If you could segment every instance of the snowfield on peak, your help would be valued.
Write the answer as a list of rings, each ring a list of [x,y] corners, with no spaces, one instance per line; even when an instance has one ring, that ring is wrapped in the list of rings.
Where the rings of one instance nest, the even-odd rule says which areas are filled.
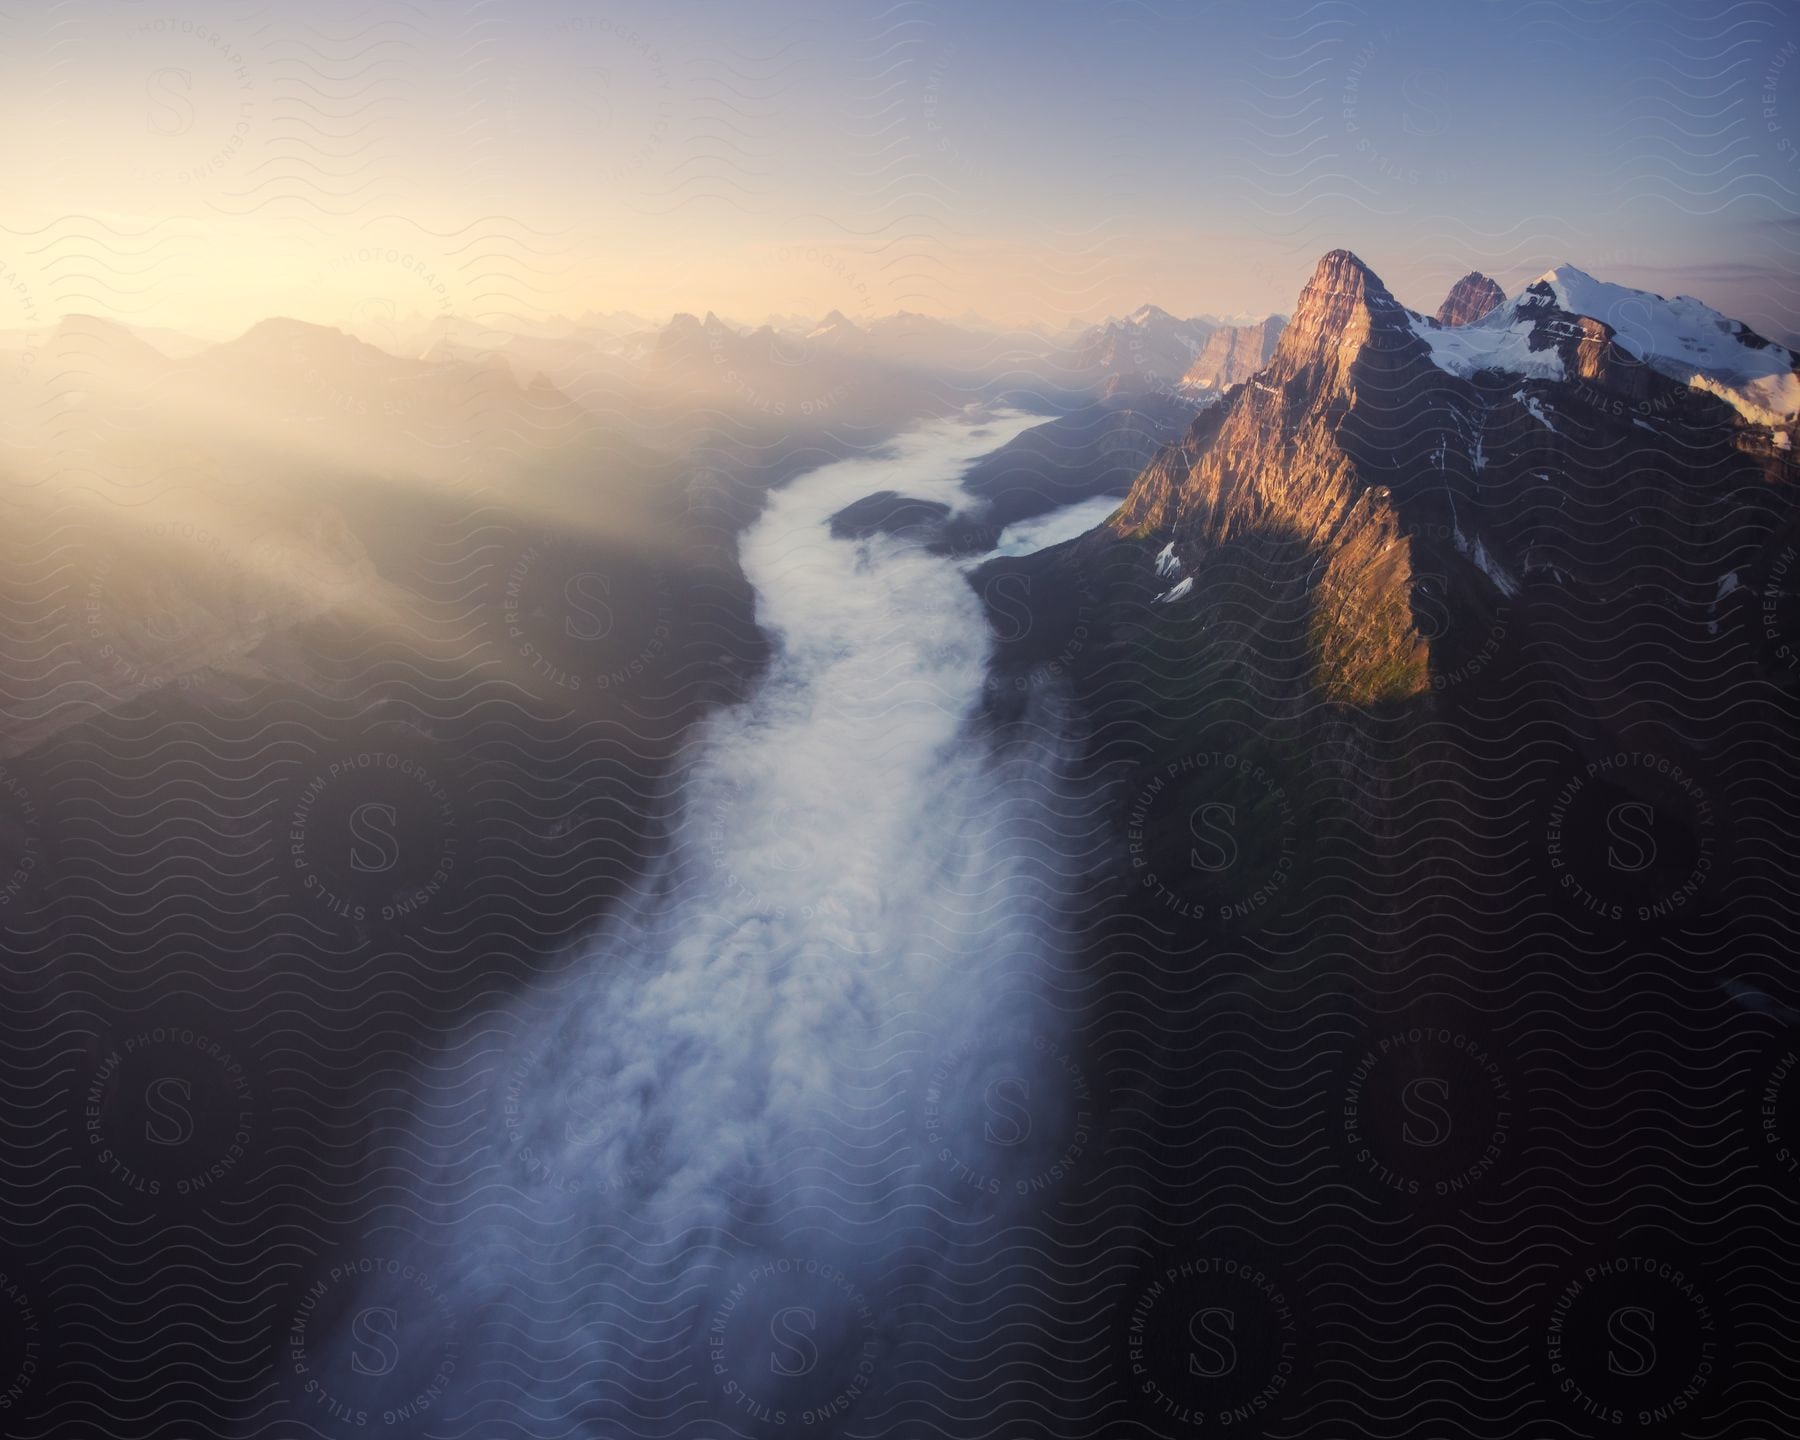
[[[1565,264],[1547,272],[1481,320],[1457,329],[1442,329],[1422,317],[1413,317],[1412,328],[1431,349],[1434,362],[1447,372],[1465,377],[1487,368],[1546,380],[1563,378],[1562,362],[1554,349],[1530,350],[1528,342],[1544,309],[1600,320],[1613,330],[1617,348],[1665,376],[1721,397],[1750,422],[1778,427],[1800,410],[1800,378],[1794,374],[1795,355],[1780,345],[1765,342],[1737,322],[1690,296],[1665,297],[1599,280]]]
[[[1411,316],[1411,328],[1430,349],[1433,361],[1443,371],[1466,378],[1484,370],[1497,370],[1537,379],[1560,380],[1566,376],[1561,356],[1554,347],[1531,350],[1530,340],[1536,329],[1536,318],[1519,318],[1515,312],[1516,300],[1502,304],[1480,320],[1457,328],[1440,328],[1435,321],[1416,315]]]

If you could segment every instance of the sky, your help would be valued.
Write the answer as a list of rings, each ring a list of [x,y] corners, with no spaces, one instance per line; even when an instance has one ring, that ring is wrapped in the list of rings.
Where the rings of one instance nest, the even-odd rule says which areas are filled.
[[[1320,252],[1342,245],[1357,251],[1407,304],[1430,309],[1463,271],[1490,272],[1510,291],[1562,261],[1641,289],[1693,294],[1781,339],[1800,332],[1800,5],[1555,0],[1359,5],[1330,0],[905,3],[572,3],[561,0],[422,0],[371,7],[337,0],[206,0],[169,10],[136,0],[71,0],[0,13],[0,109],[9,139],[9,181],[0,208],[0,331],[27,329],[73,311],[221,336],[273,313],[353,326],[454,313],[502,329],[586,310],[766,316],[914,312],[1056,325],[1127,312],[1147,299],[1177,312],[1251,316],[1288,308]]]

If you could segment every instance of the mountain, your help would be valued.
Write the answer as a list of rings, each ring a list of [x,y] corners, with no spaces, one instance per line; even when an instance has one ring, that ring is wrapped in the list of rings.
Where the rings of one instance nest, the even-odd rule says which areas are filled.
[[[866,341],[867,333],[835,308],[813,326],[805,332],[805,339],[811,342],[835,346],[846,344],[859,345]]]
[[[1436,313],[1437,322],[1446,327],[1460,326],[1482,318],[1505,300],[1505,293],[1495,281],[1477,271],[1470,271],[1453,285]]]
[[[1097,1033],[1155,1037],[1173,1070],[1132,1115],[1134,1154],[1171,1153],[1170,1194],[1191,1184],[1206,1113],[1261,1101],[1260,1153],[1239,1160],[1237,1110],[1211,1142],[1259,1217],[1255,1256],[1310,1254],[1328,1206],[1354,1207],[1343,1263],[1356,1292],[1406,1307],[1429,1275],[1447,1275],[1493,1317],[1489,1356],[1508,1355],[1514,1312],[1559,1319],[1568,1298],[1607,1278],[1617,1235],[1661,1230],[1670,1273],[1726,1275],[1756,1233],[1734,1221],[1746,1189],[1714,1186],[1719,1153],[1742,1144],[1744,1187],[1766,1184],[1753,1135],[1775,1072],[1792,1070],[1795,754],[1800,714],[1800,469],[1794,464],[1795,357],[1695,300],[1624,289],[1560,265],[1471,323],[1453,326],[1408,310],[1355,254],[1335,250],[1320,259],[1266,368],[1204,410],[1145,466],[1118,513],[1076,541],[975,566],[970,585],[988,605],[1000,666],[986,714],[1000,734],[1035,736],[1044,723],[1018,695],[1055,694],[1077,748],[1071,780],[1108,827],[1077,964]],[[1639,1096],[1671,1088],[1702,1097],[1681,1121],[1701,1144],[1652,1156],[1633,1135]],[[1354,1431],[1370,1395],[1362,1367],[1333,1403],[1322,1385],[1286,1417],[1293,1430]],[[1517,1237],[1543,1231],[1582,1254],[1542,1288],[1522,1282]],[[1665,1404],[1692,1371],[1684,1360],[1668,1383],[1572,1421],[1585,1434]],[[1432,1380],[1411,1319],[1391,1332],[1408,1366],[1390,1393],[1407,1408]],[[1168,1401],[1123,1396],[1113,1428],[1161,1426]],[[1431,1132],[1409,1120],[1421,1092],[1444,1101]],[[1655,1227],[1639,1225],[1647,1184],[1669,1200]],[[1475,1372],[1441,1367],[1434,1381],[1459,1397]],[[1389,1262],[1385,1234],[1422,1237]],[[1698,1402],[1719,1416],[1734,1402],[1719,1391]]]
[[[1784,428],[1800,414],[1800,379],[1796,379],[1796,356],[1694,298],[1681,295],[1671,299],[1598,280],[1566,264],[1548,272],[1526,288],[1510,310],[1517,325],[1535,317],[1539,324],[1553,323],[1552,317],[1578,315],[1601,319],[1616,349],[1671,379],[1720,396],[1752,424]]]
[[[1287,321],[1283,315],[1270,315],[1262,321],[1247,325],[1221,326],[1211,334],[1197,358],[1181,378],[1182,388],[1194,390],[1222,390],[1244,382],[1268,363]]]
[[[1469,878],[1468,834],[1510,834],[1541,798],[1517,793],[1521,747],[1541,746],[1544,781],[1613,754],[1634,757],[1608,775],[1607,794],[1664,816],[1663,862],[1647,873],[1585,877],[1607,914],[1720,905],[1718,882],[1689,901],[1667,867],[1693,852],[1709,822],[1671,773],[1715,795],[1779,760],[1763,710],[1793,686],[1791,557],[1798,481],[1790,443],[1800,389],[1793,355],[1696,301],[1630,291],[1559,266],[1478,321],[1452,329],[1404,308],[1360,258],[1340,249],[1321,258],[1267,367],[1194,421],[1146,466],[1114,520],[1070,547],[989,561],[974,574],[978,588],[1033,596],[1031,624],[1009,620],[1001,654],[1022,670],[1070,650],[1067,596],[1089,596],[1073,677],[1093,721],[1095,764],[1120,776],[1123,794],[1196,747],[1255,758],[1361,837],[1340,859],[1366,913],[1405,923],[1407,896],[1434,884],[1475,889],[1477,908],[1507,903]],[[1176,864],[1160,847],[1193,843],[1179,826],[1141,839],[1146,855]],[[1446,789],[1431,778],[1436,764],[1466,779]]]
[[[1307,609],[1316,683],[1327,695],[1360,703],[1429,689],[1428,645],[1412,614],[1414,579],[1423,572],[1451,576],[1453,590],[1513,596],[1538,576],[1607,593],[1629,582],[1613,535],[1572,533],[1566,514],[1571,491],[1645,507],[1686,541],[1669,562],[1683,570],[1702,564],[1709,536],[1682,518],[1714,504],[1721,485],[1762,491],[1790,477],[1785,424],[1800,403],[1794,356],[1703,306],[1601,284],[1569,266],[1554,270],[1474,324],[1448,330],[1401,307],[1377,276],[1347,251],[1322,258],[1266,370],[1149,465],[1125,503],[1121,529],[1165,536],[1182,556],[1255,549],[1280,602]],[[1705,578],[1710,594],[1730,568],[1720,550]]]
[[[608,312],[590,310],[582,313],[574,323],[579,332],[595,336],[619,336],[646,328],[652,323],[642,316],[633,312],[621,310]]]
[[[1160,453],[1129,494],[1120,522],[1127,529],[1165,534],[1183,558],[1214,548],[1263,568],[1279,592],[1269,598],[1278,609],[1296,603],[1295,586],[1317,587],[1330,602],[1320,608],[1332,618],[1316,628],[1318,678],[1326,692],[1367,701],[1397,685],[1421,683],[1423,652],[1406,618],[1407,572],[1393,542],[1400,529],[1390,501],[1360,477],[1342,431],[1352,400],[1363,391],[1352,371],[1384,371],[1397,357],[1422,351],[1405,312],[1376,277],[1348,252],[1333,252],[1320,262],[1266,368],[1216,411],[1203,413],[1184,440]],[[1380,394],[1385,376],[1368,390]]]
[[[1073,364],[1079,372],[1094,376],[1098,380],[1112,379],[1140,388],[1173,387],[1189,369],[1218,325],[1202,316],[1181,320],[1155,305],[1145,304],[1123,319],[1112,319],[1079,333],[1073,348]]]

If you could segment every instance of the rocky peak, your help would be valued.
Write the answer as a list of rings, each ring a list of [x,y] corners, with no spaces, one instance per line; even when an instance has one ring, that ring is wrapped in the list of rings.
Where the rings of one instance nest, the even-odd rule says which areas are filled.
[[[1298,322],[1322,308],[1333,308],[1341,301],[1375,307],[1397,308],[1397,303],[1379,277],[1352,252],[1346,249],[1335,249],[1322,256],[1302,292],[1293,319]]]
[[[1505,292],[1494,280],[1477,271],[1470,271],[1453,285],[1436,313],[1436,318],[1442,326],[1451,327],[1472,323],[1491,312],[1505,300]]]
[[[1343,381],[1364,347],[1387,348],[1386,340],[1397,346],[1412,339],[1406,313],[1376,274],[1349,250],[1330,251],[1319,260],[1277,345],[1270,367],[1270,379],[1283,385],[1311,367],[1319,371],[1321,380]]]

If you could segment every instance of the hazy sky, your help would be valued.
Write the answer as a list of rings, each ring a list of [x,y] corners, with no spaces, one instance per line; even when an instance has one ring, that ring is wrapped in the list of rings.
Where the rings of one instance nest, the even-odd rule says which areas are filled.
[[[1563,259],[1640,288],[1693,293],[1781,337],[1800,331],[1800,5],[1491,0],[1362,6],[1330,0],[1235,3],[648,3],[580,5],[536,0],[428,0],[396,5],[69,0],[0,14],[0,93],[10,154],[0,227],[0,331],[84,310],[149,324],[228,332],[274,312],[334,323],[457,312],[497,325],[583,308],[717,312],[752,322],[773,313],[930,311],[1060,321],[1123,312],[1148,299],[1184,313],[1286,310],[1319,252],[1341,244],[1359,251],[1409,304],[1430,308],[1463,270],[1484,268],[1510,289]]]

